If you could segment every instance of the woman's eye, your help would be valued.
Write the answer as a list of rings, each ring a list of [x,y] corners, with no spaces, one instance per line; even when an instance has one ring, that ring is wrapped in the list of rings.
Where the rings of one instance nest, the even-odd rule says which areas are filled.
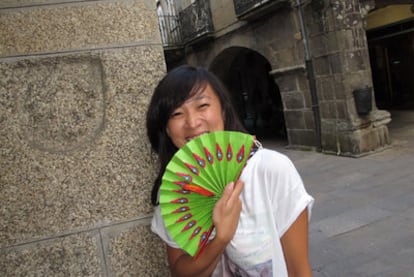
[[[203,103],[199,105],[199,108],[204,108],[209,106],[209,104],[207,103]]]
[[[173,112],[170,116],[170,118],[177,117],[181,115],[183,113],[179,112]]]

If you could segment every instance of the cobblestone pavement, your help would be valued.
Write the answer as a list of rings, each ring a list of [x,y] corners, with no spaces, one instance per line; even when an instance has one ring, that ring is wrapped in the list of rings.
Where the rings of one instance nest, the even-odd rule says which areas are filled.
[[[389,124],[390,134],[393,141],[391,147],[380,152],[359,158],[353,158],[330,155],[307,151],[287,149],[281,144],[264,141],[264,145],[284,153],[290,157],[300,173],[309,192],[314,196],[316,201],[312,213],[310,228],[310,254],[314,277],[371,276],[414,277],[414,146],[414,111],[392,111],[393,121]]]

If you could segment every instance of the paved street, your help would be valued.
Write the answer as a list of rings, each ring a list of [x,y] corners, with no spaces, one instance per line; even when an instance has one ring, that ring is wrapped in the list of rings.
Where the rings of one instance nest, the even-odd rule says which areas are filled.
[[[310,226],[310,254],[314,277],[368,276],[407,277],[414,276],[414,146],[414,111],[392,112],[393,121],[389,126],[393,142],[391,147],[381,152],[360,158],[349,158],[306,151],[288,150],[280,144],[262,143],[286,154],[292,159],[301,174],[308,190],[316,199]]]

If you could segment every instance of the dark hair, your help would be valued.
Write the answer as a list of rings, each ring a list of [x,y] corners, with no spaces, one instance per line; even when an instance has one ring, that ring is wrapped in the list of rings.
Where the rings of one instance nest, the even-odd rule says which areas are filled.
[[[239,131],[245,132],[245,129],[241,123],[232,105],[229,93],[223,84],[214,74],[203,68],[184,65],[171,70],[159,83],[156,87],[148,108],[146,120],[147,135],[151,144],[152,149],[158,154],[160,165],[159,171],[152,190],[151,199],[152,204],[157,205],[158,199],[158,191],[161,184],[162,176],[169,161],[178,149],[173,143],[167,134],[166,130],[168,121],[172,112],[184,103],[189,98],[203,89],[209,84],[218,97],[224,114],[224,130]]]

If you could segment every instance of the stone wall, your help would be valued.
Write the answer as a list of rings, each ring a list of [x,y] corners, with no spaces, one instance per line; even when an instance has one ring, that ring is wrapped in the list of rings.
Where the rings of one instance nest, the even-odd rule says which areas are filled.
[[[50,0],[23,0],[19,1],[1,1],[0,8],[0,276],[168,276],[163,244],[150,232],[149,226],[152,210],[149,197],[154,175],[155,157],[150,153],[145,130],[145,113],[153,88],[166,70],[155,8],[155,0],[78,1]]]

